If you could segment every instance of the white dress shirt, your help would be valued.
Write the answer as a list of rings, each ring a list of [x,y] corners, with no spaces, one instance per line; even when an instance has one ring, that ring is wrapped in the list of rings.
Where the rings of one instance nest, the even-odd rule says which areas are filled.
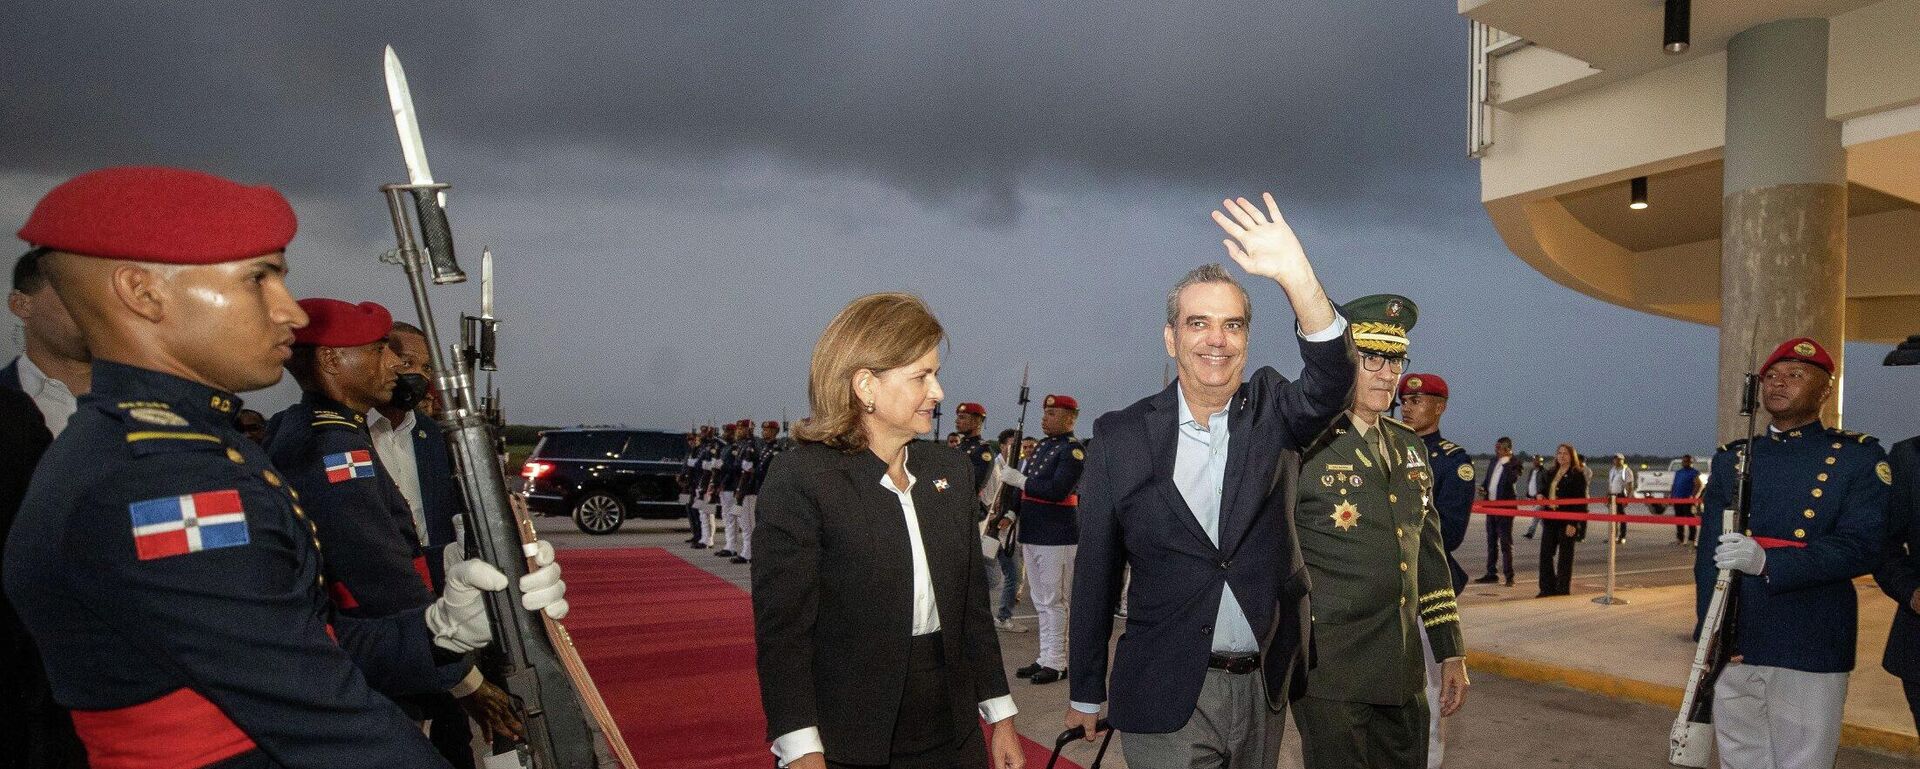
[[[62,432],[77,408],[76,397],[64,382],[48,376],[23,353],[17,360],[21,390],[31,397],[42,414],[50,432],[56,437]]]
[[[366,414],[371,439],[381,464],[407,502],[419,541],[423,545],[428,542],[427,529],[413,434],[416,423],[416,411],[409,409],[399,425],[394,425],[376,408]]]
[[[913,586],[912,635],[920,636],[941,630],[937,606],[916,509],[911,493],[916,480],[908,471],[906,488],[902,489],[896,485],[890,475],[883,473],[879,484],[895,494],[899,499],[907,529],[913,567]],[[774,741],[772,749],[782,767],[810,753],[825,753],[817,727],[806,727],[781,736]],[[978,703],[980,718],[991,724],[1010,718],[1018,712],[1012,698],[1009,694]]]
[[[1490,500],[1497,499],[1501,475],[1513,457],[1497,457],[1485,480],[1486,498]]]

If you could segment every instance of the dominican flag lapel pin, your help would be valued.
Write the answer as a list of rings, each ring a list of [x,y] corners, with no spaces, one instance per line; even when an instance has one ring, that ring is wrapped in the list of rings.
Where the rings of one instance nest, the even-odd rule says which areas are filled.
[[[943,478],[936,479],[933,485],[936,491],[943,492],[947,490],[950,484],[946,478],[942,477]]]
[[[129,505],[134,543],[138,559],[144,561],[212,549],[247,545],[250,540],[245,512],[237,489],[228,489],[139,501]]]
[[[329,483],[337,483],[359,478],[373,478],[375,473],[371,456],[369,450],[354,450],[325,456],[323,462]]]

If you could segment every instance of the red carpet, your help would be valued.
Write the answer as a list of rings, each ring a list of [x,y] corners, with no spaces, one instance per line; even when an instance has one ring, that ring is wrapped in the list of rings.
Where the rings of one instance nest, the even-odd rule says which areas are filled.
[[[626,549],[568,549],[558,554],[566,575],[571,612],[565,623],[640,766],[694,769],[763,769],[771,766],[755,668],[750,597],[746,592],[657,547]],[[1051,749],[1023,737],[1028,768],[1043,769]],[[1058,767],[1080,767],[1063,758]]]

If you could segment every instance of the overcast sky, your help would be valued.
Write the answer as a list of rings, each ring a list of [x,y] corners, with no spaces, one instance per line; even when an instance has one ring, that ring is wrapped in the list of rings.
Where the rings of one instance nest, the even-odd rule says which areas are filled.
[[[1274,191],[1336,301],[1374,292],[1404,293],[1420,304],[1413,368],[1443,375],[1455,391],[1443,432],[1479,452],[1504,433],[1532,451],[1569,439],[1587,452],[1706,452],[1713,445],[1715,330],[1609,306],[1549,282],[1503,248],[1478,201],[1477,166],[1464,156],[1466,24],[1449,3],[1403,2],[602,2],[490,3],[0,2],[0,222],[14,230],[40,195],[64,177],[98,166],[139,163],[188,166],[283,189],[302,224],[290,251],[296,295],[382,301],[404,318],[414,315],[401,272],[375,259],[394,244],[378,184],[405,179],[381,75],[381,47],[393,43],[406,64],[435,175],[455,185],[449,202],[464,265],[477,278],[481,247],[496,252],[505,401],[513,422],[677,427],[700,421],[804,415],[806,357],[836,309],[862,293],[903,288],[925,297],[953,337],[943,378],[950,402],[983,401],[992,431],[1011,422],[1021,364],[1031,362],[1034,392],[1075,394],[1090,418],[1154,392],[1163,383],[1162,300],[1168,285],[1195,264],[1226,260],[1208,213],[1225,196]],[[1847,425],[1893,440],[1920,431],[1908,385],[1920,372],[1878,367],[1885,345],[1849,345]],[[1293,374],[1300,366],[1284,294],[1256,283],[1253,361]],[[443,315],[478,308],[471,284],[433,292]],[[286,382],[249,400],[270,414],[296,397]]]

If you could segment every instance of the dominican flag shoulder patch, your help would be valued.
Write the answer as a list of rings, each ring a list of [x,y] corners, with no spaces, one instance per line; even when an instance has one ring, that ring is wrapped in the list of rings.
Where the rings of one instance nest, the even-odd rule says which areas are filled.
[[[326,455],[323,460],[327,480],[331,483],[338,483],[354,479],[376,477],[370,450],[353,450],[348,452]]]
[[[239,493],[235,488],[133,502],[129,506],[134,541],[138,559],[144,561],[212,549],[247,545],[250,540],[245,512]]]

